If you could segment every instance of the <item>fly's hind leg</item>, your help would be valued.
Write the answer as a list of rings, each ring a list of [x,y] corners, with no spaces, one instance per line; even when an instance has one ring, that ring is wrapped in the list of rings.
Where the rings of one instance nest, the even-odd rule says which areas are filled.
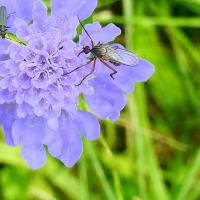
[[[114,77],[113,76],[118,72],[116,71],[112,73],[111,72],[110,76],[114,81]]]
[[[7,20],[13,15],[16,13],[14,12],[10,13],[7,17]]]
[[[104,65],[113,71],[110,75],[110,76],[114,81],[114,77],[113,77],[116,73],[117,75],[117,71],[107,63],[102,59],[99,59]]]

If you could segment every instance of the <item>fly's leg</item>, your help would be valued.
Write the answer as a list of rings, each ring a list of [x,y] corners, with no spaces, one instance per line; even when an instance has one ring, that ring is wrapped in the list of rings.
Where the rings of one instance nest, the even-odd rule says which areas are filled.
[[[69,72],[65,73],[64,75],[70,74],[75,71],[91,63],[94,59],[93,57],[92,59],[87,62],[88,63],[83,64]]]
[[[92,74],[95,70],[96,60],[98,58],[95,57],[91,60],[94,61],[93,64],[91,72],[86,75],[81,81],[80,83],[75,85],[76,86],[80,86],[85,79]]]
[[[7,16],[7,20],[13,15],[16,13],[14,12],[12,13],[11,13]]]
[[[114,79],[113,75],[117,73],[117,71],[107,63],[102,59],[99,58],[100,61],[107,67],[113,71],[114,72],[110,74],[110,76],[113,80]]]
[[[78,53],[77,57],[79,57],[84,51],[83,49],[82,51]]]

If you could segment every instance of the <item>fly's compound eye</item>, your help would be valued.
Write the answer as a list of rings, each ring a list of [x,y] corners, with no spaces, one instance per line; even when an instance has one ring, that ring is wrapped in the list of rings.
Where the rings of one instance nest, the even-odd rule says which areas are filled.
[[[83,52],[86,54],[90,53],[91,50],[89,46],[87,46],[83,48]]]

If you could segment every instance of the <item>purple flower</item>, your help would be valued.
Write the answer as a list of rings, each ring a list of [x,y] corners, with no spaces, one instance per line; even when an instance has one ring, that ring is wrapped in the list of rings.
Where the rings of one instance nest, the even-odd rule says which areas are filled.
[[[23,46],[10,44],[3,48],[3,54],[0,54],[0,119],[7,144],[12,146],[21,145],[22,149],[22,156],[28,163],[31,168],[35,169],[39,168],[45,163],[46,153],[44,146],[46,146],[50,154],[63,162],[66,166],[70,167],[74,165],[80,157],[82,152],[82,146],[81,133],[87,140],[94,140],[98,138],[100,133],[100,128],[98,120],[92,113],[78,109],[79,98],[82,93],[86,102],[90,109],[101,119],[109,118],[112,120],[117,120],[126,103],[125,93],[131,93],[134,87],[134,83],[146,81],[152,74],[154,70],[153,65],[142,59],[138,59],[138,64],[133,67],[123,65],[117,66],[117,73],[114,80],[110,78],[110,70],[97,60],[94,73],[85,80],[78,87],[77,84],[91,71],[92,63],[70,73],[74,69],[88,62],[88,56],[84,54],[77,56],[82,50],[83,46],[91,45],[91,41],[84,31],[76,44],[73,40],[77,33],[77,28],[79,24],[78,18],[82,20],[88,17],[93,11],[97,4],[97,0],[91,0],[90,5],[81,0],[69,1],[71,0],[61,1],[52,0],[52,15],[48,17],[46,6],[39,0],[34,3],[33,11],[15,17],[13,30],[17,36],[28,43],[28,46]],[[102,28],[98,22],[84,26],[90,34],[95,44],[99,43],[106,43],[115,39],[121,32],[119,28],[112,24]],[[15,10],[19,13],[26,9],[26,3],[19,0],[18,5],[23,2],[22,10]],[[29,25],[27,25],[31,18],[34,22]],[[12,4],[3,4],[8,7]],[[33,16],[29,17],[32,12]]]
[[[10,44],[7,51],[10,58],[6,60],[2,57],[0,72],[0,100],[1,108],[0,117],[4,132],[7,144],[12,145],[22,145],[22,158],[26,159],[30,167],[34,169],[40,168],[45,163],[46,155],[44,145],[46,145],[50,154],[63,162],[66,166],[70,167],[74,165],[80,157],[82,150],[81,132],[87,139],[92,140],[98,138],[100,131],[100,127],[98,121],[94,115],[85,111],[81,111],[76,108],[79,101],[79,94],[83,92],[88,94],[92,92],[92,88],[86,84],[82,87],[76,87],[75,84],[79,78],[77,74],[69,76],[67,73],[75,65],[79,65],[80,61],[76,54],[75,50],[76,44],[72,41],[76,34],[76,30],[79,23],[77,17],[68,13],[62,16],[53,15],[47,17],[47,8],[41,1],[37,1],[34,5],[33,14],[33,24],[28,25],[26,21],[20,18],[15,19],[16,34],[29,44],[27,47],[13,44]]]

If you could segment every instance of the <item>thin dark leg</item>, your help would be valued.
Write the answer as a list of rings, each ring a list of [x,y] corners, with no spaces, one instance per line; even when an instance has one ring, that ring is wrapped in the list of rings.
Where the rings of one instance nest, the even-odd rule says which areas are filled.
[[[103,60],[101,59],[99,59],[104,65],[113,71],[114,72],[110,74],[110,76],[113,80],[114,79],[113,75],[117,73],[117,71]]]
[[[71,71],[64,74],[65,75],[69,74],[85,66],[91,63],[94,59],[93,57],[92,59],[88,61],[88,62],[84,64],[79,66],[79,67],[76,68]]]
[[[81,53],[82,54],[84,51],[83,49],[82,51],[78,53],[77,57],[79,57]]]
[[[75,85],[76,86],[80,86],[85,79],[92,74],[95,70],[96,60],[98,58],[94,57],[93,61],[95,62],[93,62],[92,71],[89,73],[83,78],[79,84]]]
[[[10,17],[11,16],[15,14],[15,12],[14,12],[12,13],[10,13],[7,17],[7,21]]]

